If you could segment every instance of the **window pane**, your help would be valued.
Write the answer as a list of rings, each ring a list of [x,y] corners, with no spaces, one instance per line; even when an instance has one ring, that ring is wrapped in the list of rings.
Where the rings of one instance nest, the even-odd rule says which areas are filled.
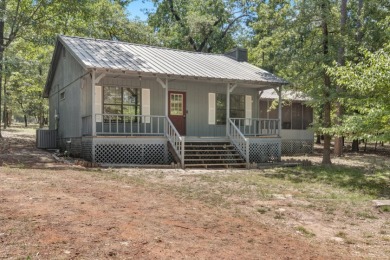
[[[245,118],[245,96],[241,95],[231,95],[230,98],[230,117],[233,118]]]
[[[170,96],[170,114],[173,115],[183,115],[183,94],[177,94],[171,93]]]
[[[120,104],[122,103],[122,99],[121,88],[119,87],[104,87],[104,103],[107,104]]]
[[[268,109],[268,102],[266,101],[261,100],[259,103],[260,117],[261,118],[266,118],[268,117],[267,113]]]
[[[243,95],[230,95],[230,117],[233,118],[245,118],[245,96]],[[226,124],[226,94],[218,94],[217,92],[216,97],[216,124]]]
[[[217,94],[216,97],[216,108],[219,109],[225,109],[226,111],[226,95],[222,94]]]
[[[233,118],[245,118],[245,110],[243,110],[231,109],[230,112],[230,117]]]
[[[291,103],[288,104],[283,106],[282,109],[282,129],[291,129]]]
[[[141,100],[140,93],[141,93],[140,89],[136,89],[117,87],[108,86],[104,86],[103,112],[106,114],[118,114],[133,115],[137,115],[141,114],[140,107]]]
[[[104,114],[121,114],[121,105],[104,105]]]
[[[312,108],[305,105],[303,105],[303,129],[307,129],[313,121],[313,110]]]
[[[230,98],[230,108],[236,110],[241,110],[239,109],[245,110],[245,97],[242,95],[231,95]]]
[[[226,124],[226,94],[218,94],[217,92],[216,97],[216,123],[217,125],[221,125]]]
[[[302,107],[301,103],[293,103],[292,106],[292,129],[298,129],[296,130],[302,129]]]
[[[269,111],[269,119],[278,119],[278,112],[279,114],[278,108],[276,108]]]
[[[222,110],[217,110],[216,113],[216,124],[219,125],[226,124],[226,109]]]
[[[139,93],[140,93],[139,89],[135,89],[125,88],[123,90],[123,104],[138,105],[140,104],[140,97]]]

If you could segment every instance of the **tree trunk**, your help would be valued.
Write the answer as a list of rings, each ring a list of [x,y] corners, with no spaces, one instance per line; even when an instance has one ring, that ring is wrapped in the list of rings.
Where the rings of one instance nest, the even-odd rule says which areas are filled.
[[[358,34],[357,32],[357,34],[356,39],[360,47],[361,40],[362,42],[363,34],[363,33],[361,29],[362,25],[362,19],[363,21],[362,15],[362,11],[364,2],[363,0],[359,0],[358,3],[358,17],[356,26]]]
[[[352,143],[352,152],[359,152],[359,141],[358,139],[354,139]]]
[[[319,134],[317,134],[316,139],[316,144],[321,144],[321,135]]]
[[[42,96],[40,95],[38,98],[40,99],[39,108],[39,114],[38,118],[39,122],[39,128],[43,128],[44,126],[44,105],[42,100]],[[39,74],[41,78],[42,76],[42,68],[40,65],[39,70]]]
[[[331,152],[331,135],[329,134],[324,134],[324,142],[323,153],[322,164],[326,165],[330,165],[331,163],[331,156],[330,158]],[[331,113],[331,104],[328,100],[325,104],[324,109],[324,127],[330,127]]]
[[[331,125],[331,104],[329,98],[330,94],[331,82],[330,78],[325,69],[323,70],[324,84],[324,95],[325,99],[324,108],[323,127],[328,129]],[[322,21],[323,53],[324,57],[324,61],[327,60],[329,53],[329,34],[326,14],[328,13],[328,10],[325,10],[327,4],[322,4],[323,14]],[[331,137],[329,133],[325,133],[324,136],[324,143],[323,152],[322,165],[331,165],[331,156],[330,158],[331,150]]]
[[[340,28],[341,38],[338,51],[338,62],[339,66],[345,66],[345,42],[344,38],[346,33],[345,34],[346,27],[345,29],[347,17],[347,0],[342,0],[341,3],[340,12],[341,16],[340,21]],[[335,155],[339,157],[342,156],[343,152],[343,141],[342,136],[336,136],[334,143],[334,151]],[[336,124],[340,126],[342,124],[341,119],[343,112],[343,108],[340,102],[338,101],[336,105]],[[337,86],[336,92],[341,93],[341,87]]]
[[[1,0],[0,3],[0,104],[1,104],[2,92],[2,83],[3,67],[3,63],[4,43],[4,25],[6,4],[6,0]],[[0,138],[2,138],[1,131],[1,123],[0,126]],[[0,117],[1,115],[1,105],[0,106]]]
[[[11,127],[12,121],[12,117],[13,113],[12,115],[12,110],[9,110],[7,114],[8,114],[7,117],[8,117],[7,126],[10,127]]]
[[[25,113],[24,117],[24,121],[26,129],[28,125],[27,119],[27,115]]]
[[[3,86],[4,90],[3,107],[4,105],[3,110],[4,110],[3,121],[3,129],[6,129],[8,124],[7,125],[8,119],[8,114],[6,102],[6,91],[5,86]]]
[[[40,112],[39,119],[38,118],[39,122],[39,128],[43,128],[44,126],[44,117],[42,112]]]

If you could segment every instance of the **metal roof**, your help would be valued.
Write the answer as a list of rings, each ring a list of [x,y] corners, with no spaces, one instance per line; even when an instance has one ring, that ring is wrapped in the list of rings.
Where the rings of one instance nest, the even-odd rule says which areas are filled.
[[[285,90],[283,90],[282,93],[282,99],[286,100],[299,101],[307,101],[311,99],[303,93],[299,91]],[[278,95],[276,91],[273,89],[267,89],[259,92],[260,94],[260,98],[263,99],[278,99]]]
[[[142,76],[173,77],[184,78],[207,79],[237,83],[256,85],[274,85],[287,84],[286,81],[268,72],[246,62],[239,62],[222,54],[213,54],[185,51],[152,46],[135,44],[124,42],[103,40],[88,38],[64,36],[60,35],[57,39],[56,49],[52,61],[45,89],[45,94],[47,95],[56,69],[59,55],[60,50],[59,45],[64,46],[86,70],[91,69],[111,71],[121,71],[127,73],[136,73]]]

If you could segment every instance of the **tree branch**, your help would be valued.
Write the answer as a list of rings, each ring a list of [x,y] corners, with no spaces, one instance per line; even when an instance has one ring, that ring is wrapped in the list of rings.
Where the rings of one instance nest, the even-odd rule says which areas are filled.
[[[182,20],[175,9],[174,8],[173,4],[173,0],[167,0],[168,2],[171,13],[174,17],[177,22],[179,23],[182,28],[186,28],[185,27],[183,23]],[[197,49],[196,43],[192,37],[190,36],[188,36],[188,38],[189,42],[195,51],[199,51]]]

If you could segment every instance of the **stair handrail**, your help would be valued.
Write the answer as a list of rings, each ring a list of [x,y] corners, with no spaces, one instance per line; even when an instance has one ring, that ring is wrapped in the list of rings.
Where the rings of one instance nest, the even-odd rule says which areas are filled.
[[[231,119],[229,119],[228,136],[231,141],[236,148],[237,148],[239,152],[245,159],[247,166],[248,168],[249,166],[249,139],[245,137],[245,136],[240,130],[233,122]]]
[[[166,123],[167,121],[165,134],[173,149],[180,160],[181,166],[183,169],[184,167],[184,153],[185,141],[184,136],[181,136],[170,119],[166,116]]]

